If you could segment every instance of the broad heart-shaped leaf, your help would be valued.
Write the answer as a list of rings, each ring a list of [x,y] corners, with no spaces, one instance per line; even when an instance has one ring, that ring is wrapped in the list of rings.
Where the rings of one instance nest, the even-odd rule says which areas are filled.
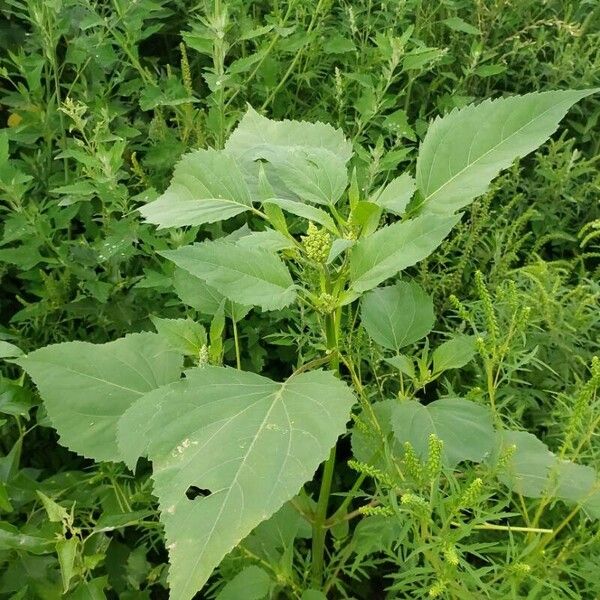
[[[138,333],[104,344],[94,344],[86,342],[69,342],[48,346],[35,351],[15,361],[28,373],[38,387],[50,420],[60,436],[62,443],[75,452],[98,461],[118,461],[122,459],[116,440],[117,421],[132,404],[147,392],[180,378],[183,360],[180,354],[172,350],[159,335],[151,333]]]
[[[419,149],[416,170],[417,185],[424,197],[424,211],[429,213],[450,214],[467,205],[476,197],[484,193],[492,180],[501,170],[508,167],[516,158],[525,156],[543,143],[556,129],[559,122],[573,104],[598,90],[580,90],[576,91],[551,91],[486,101],[457,110],[433,121]]]
[[[299,374],[280,384],[258,375],[228,368],[207,366],[187,371],[185,379],[147,394],[128,410],[119,423],[119,442],[127,463],[133,466],[138,456],[146,455],[154,462],[154,493],[158,496],[170,555],[169,579],[172,600],[189,600],[200,589],[223,557],[261,522],[271,516],[309,480],[345,428],[354,399],[350,389],[330,373],[319,371]],[[209,496],[189,500],[185,494],[191,485],[209,491]]]
[[[159,252],[161,255],[205,282],[229,299],[244,305],[260,306],[264,310],[275,310],[283,308],[294,301],[296,294],[291,276],[285,265],[276,254],[257,248],[242,247],[235,243],[217,240],[181,247],[175,250]]]
[[[375,195],[374,202],[386,210],[400,216],[404,214],[406,208],[416,189],[416,182],[407,172],[391,181]]]
[[[386,279],[415,264],[426,257],[440,244],[460,218],[460,215],[422,215],[417,218],[392,224],[379,230],[370,236],[359,241],[352,249],[350,261],[350,269],[351,289],[358,293],[371,289]]]
[[[403,347],[413,343],[426,336],[431,330],[435,321],[432,298],[417,284],[412,282],[400,282],[393,286],[372,290],[365,295],[362,300],[361,317],[362,323],[370,337],[380,345],[397,351]]]
[[[147,222],[159,225],[159,228],[198,225],[227,219],[250,209],[252,205],[250,192],[235,158],[226,152],[212,149],[195,150],[185,155],[175,168],[172,181],[167,190],[158,199],[138,209]]]
[[[401,443],[410,442],[421,459],[427,459],[429,435],[435,433],[443,442],[442,458],[445,465],[452,468],[461,461],[468,460],[480,463],[494,448],[494,431],[491,413],[486,407],[461,398],[445,398],[433,402],[425,406],[416,401],[406,401],[394,404],[391,417],[395,438]]]

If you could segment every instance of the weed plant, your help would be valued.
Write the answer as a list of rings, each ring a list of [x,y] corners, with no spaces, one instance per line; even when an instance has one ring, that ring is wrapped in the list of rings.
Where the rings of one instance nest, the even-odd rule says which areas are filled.
[[[400,214],[377,202],[381,191],[414,169],[434,117],[484,100],[553,90],[590,89],[600,86],[600,9],[594,0],[531,2],[460,0],[450,2],[342,0],[239,1],[0,0],[0,356],[4,357],[0,379],[0,597],[17,599],[152,598],[285,599],[462,598],[600,598],[599,468],[599,222],[600,94],[581,98],[541,148],[514,162],[469,206],[439,247],[360,299],[341,294],[352,287],[350,243],[378,234],[376,228],[412,222],[423,209],[419,195]],[[36,372],[35,356],[66,370],[84,361],[111,376],[115,355],[149,378],[142,363],[155,357],[161,351],[155,382],[176,386],[182,365],[197,375],[201,389],[225,390],[236,376],[244,389],[288,380],[324,386],[319,393],[303,390],[316,404],[340,411],[335,424],[321,415],[311,427],[327,426],[307,457],[303,481],[296,481],[297,465],[260,481],[260,512],[267,510],[273,485],[286,484],[286,498],[224,548],[198,549],[207,515],[190,515],[192,526],[168,521],[170,486],[186,493],[177,498],[184,510],[208,506],[217,484],[208,468],[194,464],[194,479],[160,481],[162,449],[128,448],[125,461],[104,437],[98,444],[91,422],[69,421],[76,405],[97,393],[60,370]],[[338,204],[306,203],[312,212],[296,214],[272,201],[282,189],[281,164],[265,153],[251,183],[253,209],[227,218],[170,224],[148,212],[176,180],[181,157],[230,148],[250,106],[276,123],[287,119],[332,125],[317,137],[348,140],[347,181]],[[217,294],[182,264],[178,252],[197,243],[240,247],[236,261],[261,249],[285,263],[302,300],[278,303],[275,291],[247,300],[248,287]],[[152,403],[134,422],[149,425],[160,414],[155,436],[187,417]],[[376,308],[383,303],[397,319],[381,326]],[[113,396],[100,388],[93,422]],[[411,337],[408,300],[422,311]],[[241,507],[229,511],[219,535],[225,538]],[[139,438],[131,421],[121,427],[127,445]],[[327,265],[334,239],[347,257]],[[183,436],[169,449],[184,456],[191,438]],[[388,340],[394,321],[407,344]],[[301,143],[302,134],[286,134],[287,143]],[[251,132],[255,143],[266,127]],[[327,456],[339,433],[335,455]]]

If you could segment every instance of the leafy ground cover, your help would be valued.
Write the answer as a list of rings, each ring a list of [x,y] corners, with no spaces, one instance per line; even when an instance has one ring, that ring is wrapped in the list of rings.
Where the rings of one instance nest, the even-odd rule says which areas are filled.
[[[595,2],[345,1],[190,2],[55,0],[0,1],[0,278],[0,430],[0,596],[8,598],[216,598],[221,600],[279,598],[597,598],[600,594],[600,509],[598,309],[600,93],[600,10]]]

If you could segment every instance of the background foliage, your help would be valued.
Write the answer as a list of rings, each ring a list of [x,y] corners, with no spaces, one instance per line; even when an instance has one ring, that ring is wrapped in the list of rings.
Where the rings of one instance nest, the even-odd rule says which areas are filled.
[[[321,120],[342,128],[353,142],[360,186],[370,191],[414,164],[418,144],[434,115],[485,97],[541,90],[600,86],[600,9],[594,1],[511,2],[507,0],[422,2],[327,1],[249,2],[0,0],[0,278],[0,339],[29,351],[48,343],[73,339],[104,342],[134,331],[153,330],[151,317],[188,317],[210,325],[199,306],[181,307],[174,289],[184,284],[157,252],[238,229],[245,217],[210,226],[162,230],[141,222],[137,208],[165,190],[180,154],[194,148],[221,147],[249,104],[276,119]],[[428,346],[420,341],[403,349],[419,373],[402,381],[400,393],[428,398],[442,391],[485,403],[490,396],[512,427],[536,433],[556,453],[599,468],[598,362],[598,306],[600,101],[593,95],[574,107],[555,136],[536,154],[514,165],[475,203],[440,250],[410,273],[434,297],[436,318],[432,348],[460,334],[491,334],[472,360],[431,380]],[[561,503],[509,494],[483,467],[466,465],[431,490],[428,483],[415,483],[414,497],[427,496],[429,507],[406,504],[407,521],[399,527],[386,515],[390,484],[385,465],[369,473],[350,463],[349,439],[339,459],[338,488],[364,476],[364,503],[373,502],[373,514],[353,515],[334,524],[325,589],[328,597],[597,598],[600,594],[598,527],[582,513]],[[165,598],[166,554],[147,468],[139,467],[134,476],[120,464],[91,464],[60,446],[36,394],[15,366],[5,365],[0,380],[0,594],[7,598]],[[269,545],[277,520],[257,530],[224,561],[200,597],[239,598],[251,582],[258,590],[255,597],[300,597],[306,587],[307,533],[292,509],[278,518],[290,527],[283,547]],[[308,315],[299,320],[286,311],[252,314],[239,323],[243,368],[281,379],[297,365],[319,357],[325,347]],[[361,329],[346,343],[370,396],[382,398],[394,388],[393,371]],[[224,362],[234,364],[233,330],[225,332]],[[492,529],[516,514],[527,531]],[[449,506],[462,502],[466,513],[449,513]]]

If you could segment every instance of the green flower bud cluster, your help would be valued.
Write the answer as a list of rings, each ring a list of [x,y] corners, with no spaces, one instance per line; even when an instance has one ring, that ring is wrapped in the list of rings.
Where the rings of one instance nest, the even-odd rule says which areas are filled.
[[[578,429],[584,421],[586,415],[593,403],[592,399],[597,389],[600,385],[600,360],[597,356],[593,356],[591,364],[591,377],[582,385],[577,393],[564,438],[563,448],[567,449],[572,446],[573,440],[577,435]]]
[[[364,420],[357,415],[352,415],[352,419],[354,424],[354,429],[362,434],[370,437],[375,438],[376,436],[374,429],[367,424]]]
[[[394,515],[394,510],[390,507],[365,505],[365,506],[359,508],[360,513],[366,516],[383,516],[390,517]]]
[[[524,576],[528,575],[531,571],[531,566],[525,563],[520,562],[510,565],[510,570],[517,575]]]
[[[368,476],[380,482],[386,486],[391,488],[395,487],[394,480],[385,473],[371,465],[351,459],[347,463],[350,468],[357,472]]]
[[[332,242],[331,236],[325,229],[319,229],[314,223],[309,222],[307,233],[307,235],[302,237],[302,243],[307,257],[312,261],[319,263],[325,263],[329,255]]]
[[[424,466],[417,456],[414,448],[409,441],[403,443],[404,450],[404,454],[402,459],[404,471],[409,478],[413,479],[417,483],[422,481],[425,475],[425,470]]]
[[[350,225],[346,231],[344,235],[344,239],[351,240],[353,241],[358,239],[359,233],[360,233],[360,229],[358,227]]]
[[[442,459],[443,441],[434,434],[433,433],[429,435],[428,446],[427,474],[430,480],[436,479],[441,472],[442,466]]]
[[[330,294],[324,292],[318,297],[317,302],[315,307],[319,313],[324,314],[329,314],[333,312],[337,307],[337,300]]]
[[[428,594],[430,598],[436,598],[441,596],[445,592],[446,588],[446,583],[442,581],[438,581],[429,589]]]
[[[450,303],[460,318],[464,321],[469,322],[471,319],[471,315],[463,303],[453,294],[449,298]]]
[[[206,344],[205,344],[200,348],[198,358],[198,366],[201,367],[207,365],[209,362],[209,353],[208,348]]]
[[[482,274],[480,271],[476,271],[475,276],[475,285],[477,293],[481,301],[485,318],[490,343],[494,346],[499,337],[499,328],[495,313],[491,296],[487,288]]]
[[[443,555],[446,561],[455,568],[459,563],[459,558],[456,550],[454,546],[446,542],[443,549]]]
[[[181,73],[184,87],[190,96],[194,93],[192,81],[191,71],[188,58],[187,51],[185,44],[182,41],[179,46],[181,54]]]
[[[506,468],[512,457],[516,451],[516,445],[513,444],[503,449],[501,453],[497,462],[496,468],[500,471]]]
[[[483,487],[483,482],[481,478],[477,478],[472,481],[463,493],[458,503],[458,508],[465,509],[472,508],[476,504],[478,499],[481,494]]]
[[[420,496],[413,493],[407,493],[402,495],[401,500],[401,504],[407,508],[411,509],[417,514],[424,517],[429,515],[430,511],[429,506],[426,500]]]

